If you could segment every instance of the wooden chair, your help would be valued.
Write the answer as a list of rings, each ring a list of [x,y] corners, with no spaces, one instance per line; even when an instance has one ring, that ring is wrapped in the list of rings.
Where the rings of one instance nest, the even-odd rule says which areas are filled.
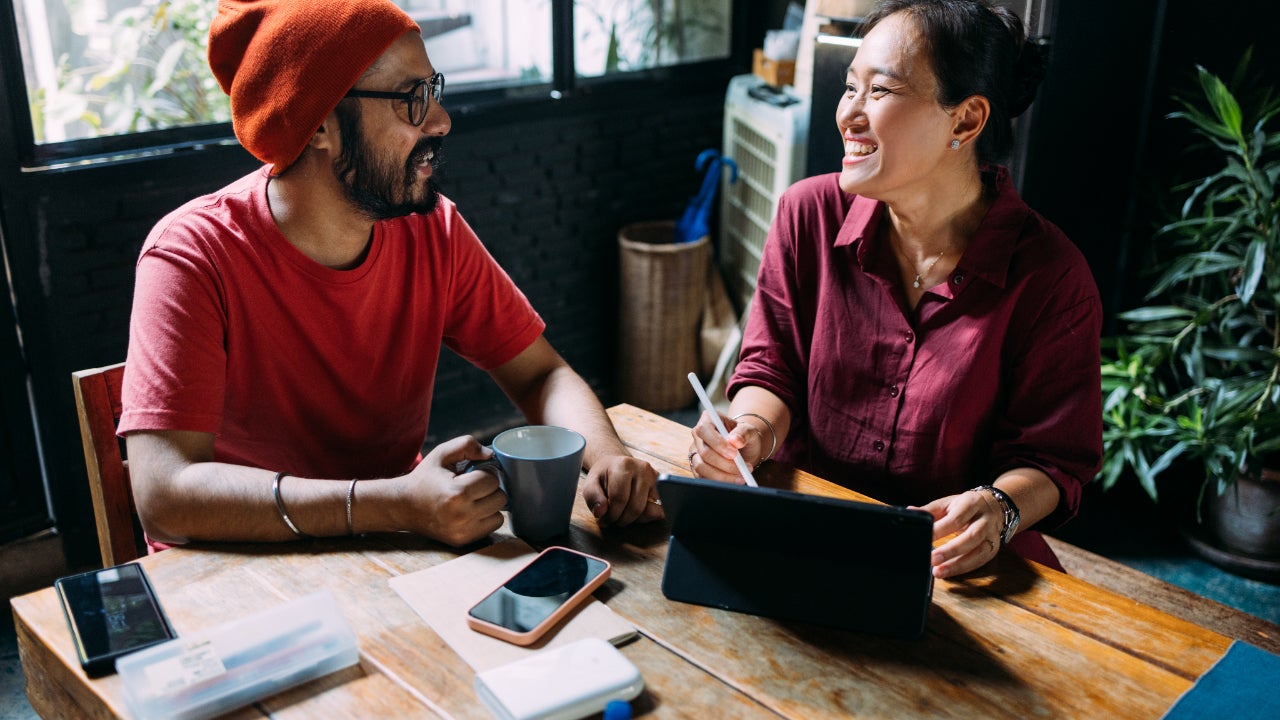
[[[116,435],[116,427],[122,412],[121,391],[125,363],[74,372],[72,376],[86,465],[102,559],[105,568],[133,560],[145,554],[142,532],[137,519],[122,442]]]

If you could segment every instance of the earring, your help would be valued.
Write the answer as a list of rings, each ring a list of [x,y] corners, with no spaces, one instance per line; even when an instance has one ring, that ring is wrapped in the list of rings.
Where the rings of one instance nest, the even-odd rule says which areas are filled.
[[[960,148],[960,141],[957,139],[953,139],[950,143],[950,149],[956,150]]]

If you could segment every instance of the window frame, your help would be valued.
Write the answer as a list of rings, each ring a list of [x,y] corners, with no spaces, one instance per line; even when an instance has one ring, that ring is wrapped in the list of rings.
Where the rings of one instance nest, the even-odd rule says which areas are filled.
[[[552,22],[552,68],[550,81],[497,88],[450,89],[446,105],[452,116],[472,119],[499,118],[509,121],[513,111],[538,115],[564,112],[566,102],[571,105],[626,93],[680,94],[723,83],[749,65],[750,49],[744,42],[748,11],[740,0],[730,0],[731,16],[728,58],[637,70],[596,77],[578,77],[575,70],[573,0],[551,0]],[[237,142],[230,122],[209,123],[107,136],[37,144],[30,111],[14,4],[9,2],[0,17],[0,67],[17,69],[5,71],[9,123],[15,141],[17,159],[22,172],[36,172],[84,164],[108,163],[143,156],[172,153]]]

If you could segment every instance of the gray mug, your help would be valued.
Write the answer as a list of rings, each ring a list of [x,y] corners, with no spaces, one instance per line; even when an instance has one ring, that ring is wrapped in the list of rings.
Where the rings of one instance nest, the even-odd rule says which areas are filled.
[[[518,427],[501,433],[492,441],[493,460],[467,462],[463,470],[484,469],[495,472],[508,498],[507,508],[513,532],[526,540],[539,541],[567,534],[578,485],[585,442],[583,436],[572,430],[555,426],[537,425]]]

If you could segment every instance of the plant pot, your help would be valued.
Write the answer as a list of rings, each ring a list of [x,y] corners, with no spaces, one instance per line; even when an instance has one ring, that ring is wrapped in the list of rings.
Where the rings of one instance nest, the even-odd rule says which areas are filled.
[[[1242,476],[1221,495],[1211,491],[1205,494],[1203,525],[1188,533],[1188,539],[1195,551],[1209,561],[1237,574],[1270,582],[1280,582],[1280,470],[1264,469],[1260,476]]]

